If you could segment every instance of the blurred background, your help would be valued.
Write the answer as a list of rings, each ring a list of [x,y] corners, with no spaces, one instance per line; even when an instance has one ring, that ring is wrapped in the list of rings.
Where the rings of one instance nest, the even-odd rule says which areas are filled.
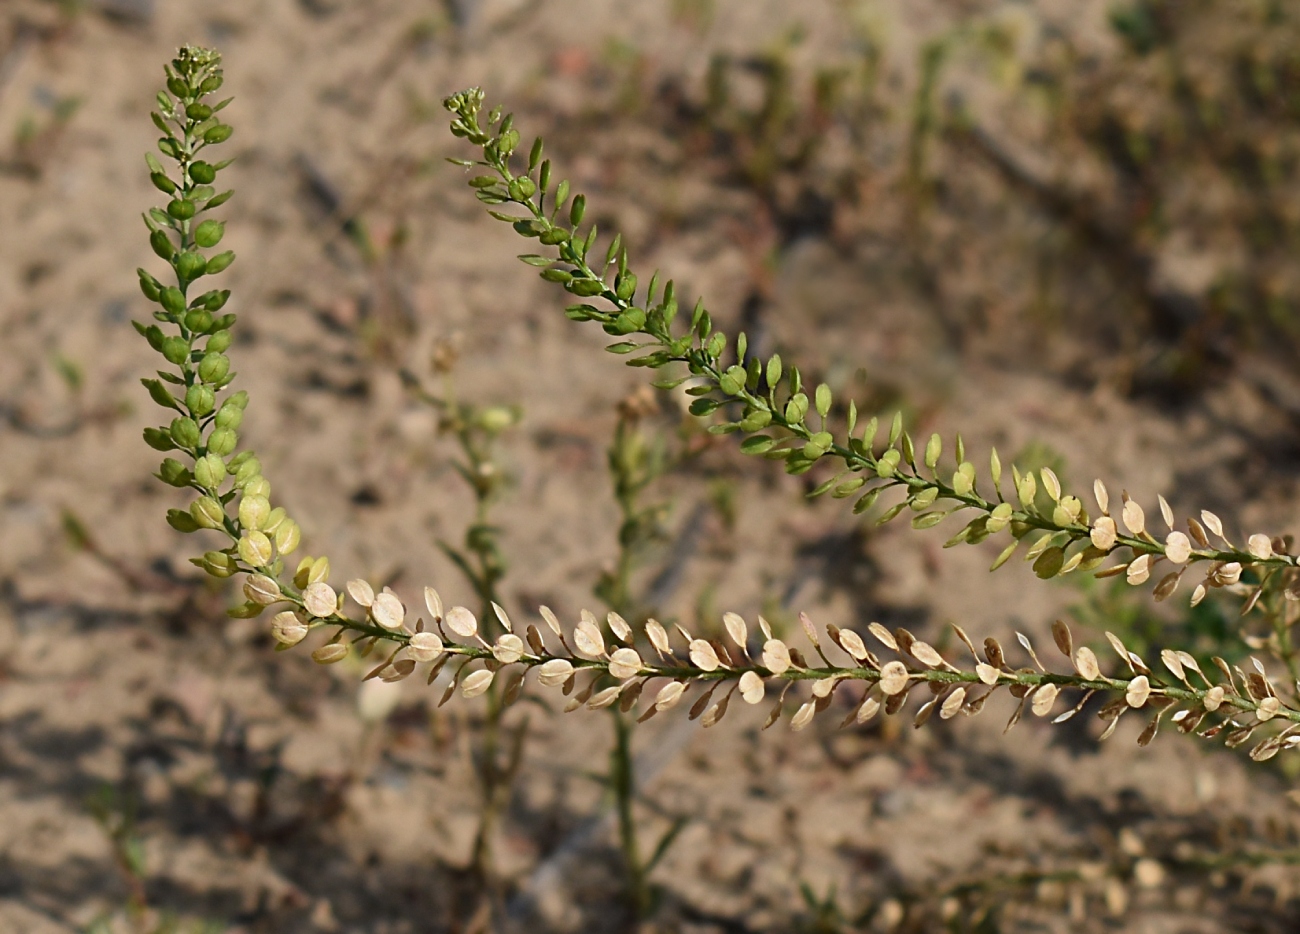
[[[1023,467],[1051,466],[1078,492],[1098,476],[1142,501],[1230,516],[1229,533],[1293,530],[1300,451],[1300,8],[1280,0],[638,0],[5,0],[0,6],[0,931],[53,932],[975,931],[1294,932],[1300,922],[1295,760],[1262,764],[1171,729],[1140,751],[1136,718],[1100,747],[1095,716],[1001,732],[1013,705],[997,697],[980,717],[912,729],[904,717],[837,731],[850,697],[803,733],[760,731],[767,707],[735,710],[706,736],[680,710],[631,731],[636,823],[650,870],[636,892],[623,868],[612,790],[610,718],[531,689],[497,721],[482,700],[439,703],[445,683],[365,681],[365,662],[319,669],[301,653],[274,654],[265,621],[226,618],[235,597],[184,560],[203,548],[162,521],[184,498],[150,477],[157,459],[139,437],[156,416],[137,380],[157,364],[128,321],[148,314],[133,269],[157,269],[139,213],[157,201],[141,159],[157,135],[147,116],[166,61],[187,41],[225,53],[235,197],[226,208],[239,384],[253,396],[242,430],[315,555],[331,556],[336,582],[363,575],[414,602],[425,583],[472,607],[489,588],[520,619],[545,602],[566,619],[612,607],[717,632],[724,609],[793,633],[799,610],[837,626],[902,625],[941,645],[952,621],[978,638],[1044,634],[1058,615],[1100,651],[1109,628],[1146,653],[1167,645],[1237,661],[1250,652],[1232,602],[1197,607],[1090,579],[1040,584],[1020,561],[990,577],[995,545],[941,550],[954,528],[916,533],[805,495],[822,477],[791,478],[691,424],[677,395],[639,392],[644,375],[602,352],[604,335],[564,319],[564,296],[512,257],[529,248],[471,198],[440,103],[446,93],[481,84],[587,198],[602,231],[621,230],[643,282],[656,266],[764,354],[776,351],[869,412],[903,411],[914,433],[960,433],[981,465],[991,445]],[[501,801],[484,856],[480,827],[488,778]]]

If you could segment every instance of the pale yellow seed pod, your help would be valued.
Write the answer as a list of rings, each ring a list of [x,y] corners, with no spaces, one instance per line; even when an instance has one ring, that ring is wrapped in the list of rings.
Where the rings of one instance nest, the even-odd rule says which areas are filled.
[[[408,650],[410,657],[418,662],[428,662],[432,661],[441,655],[444,649],[443,642],[437,633],[430,631],[424,631],[413,635],[410,640]]]
[[[1044,487],[1050,498],[1055,502],[1060,502],[1062,491],[1059,479],[1051,468],[1045,467],[1040,470],[1040,475],[1042,479]]]
[[[240,504],[238,514],[241,525],[247,530],[261,530],[271,511],[271,506],[268,499],[262,496],[253,496],[245,495]]]
[[[386,590],[374,597],[370,607],[370,615],[378,625],[387,630],[394,631],[402,628],[405,616],[405,609],[398,597],[390,591]]]
[[[791,667],[791,660],[788,647],[781,640],[769,639],[764,646],[762,657],[763,666],[777,676],[781,675]]]
[[[330,575],[330,562],[327,556],[322,556],[315,559],[312,563],[308,572],[308,582],[311,583],[327,581]]]
[[[1131,708],[1140,708],[1146,704],[1150,696],[1151,690],[1149,679],[1144,675],[1138,675],[1129,682],[1126,690],[1125,699]]]
[[[671,652],[669,639],[666,629],[656,620],[652,618],[647,620],[645,627],[646,634],[653,647],[659,652],[666,655]]]
[[[611,631],[618,640],[626,644],[630,644],[634,638],[632,630],[630,626],[624,618],[618,612],[610,611],[607,615],[607,623]]]
[[[845,629],[840,631],[839,640],[842,647],[855,661],[865,661],[869,654],[862,639],[855,631]]]
[[[562,630],[560,622],[551,609],[544,605],[539,607],[539,612],[548,626],[556,636],[562,636]]]
[[[587,658],[596,659],[604,656],[604,643],[603,636],[598,626],[593,619],[583,618],[574,630],[574,644],[577,652]]]
[[[375,594],[371,585],[363,579],[354,579],[347,582],[346,587],[348,593],[357,604],[368,609],[372,605],[375,599]]]
[[[224,527],[225,514],[224,509],[220,503],[212,497],[204,496],[195,501],[191,506],[190,510],[191,516],[200,527],[206,529],[220,529]]]
[[[314,650],[310,656],[319,664],[333,664],[346,658],[349,653],[349,647],[340,643],[332,643]]]
[[[294,520],[286,518],[277,527],[274,534],[276,549],[282,555],[292,554],[299,546],[301,542],[301,529]]]
[[[322,581],[318,581],[307,586],[302,595],[304,607],[313,617],[324,618],[333,615],[337,610],[337,595],[332,587]]]
[[[248,600],[261,606],[267,606],[280,600],[282,596],[278,582],[271,577],[261,574],[254,574],[245,583],[243,589],[245,595]]]
[[[981,682],[987,685],[993,685],[998,682],[1000,675],[999,669],[982,661],[976,664],[976,672]]]
[[[1126,571],[1127,583],[1136,586],[1146,582],[1149,578],[1150,574],[1151,554],[1143,554],[1130,563]]]
[[[869,631],[883,644],[888,648],[897,652],[899,646],[893,634],[888,629],[878,622],[871,622],[868,627]]]
[[[1168,528],[1172,531],[1175,524],[1175,519],[1171,508],[1163,496],[1161,494],[1158,498],[1159,507],[1163,518]]]
[[[741,616],[733,612],[728,612],[723,615],[724,625],[732,641],[739,647],[743,649],[747,643],[748,634],[747,625]]]
[[[720,661],[712,645],[704,639],[693,639],[689,645],[689,656],[691,661],[696,667],[709,672],[716,670],[720,665]]]
[[[272,543],[265,533],[255,530],[246,532],[239,542],[238,549],[240,557],[245,563],[253,567],[266,567],[272,562],[274,555]]]
[[[443,604],[440,596],[434,588],[426,586],[424,589],[424,597],[427,609],[430,614],[432,622],[436,624],[443,620]]]
[[[1096,680],[1100,677],[1100,669],[1098,661],[1092,649],[1086,646],[1081,646],[1075,651],[1073,660],[1075,669],[1079,676],[1089,681]]]
[[[512,622],[505,609],[494,601],[491,604],[494,612],[504,629],[508,632],[513,632],[513,627]]]
[[[816,701],[808,701],[799,708],[791,719],[790,729],[795,732],[801,731],[808,726],[816,712]]]
[[[1050,713],[1059,693],[1059,689],[1057,685],[1049,683],[1041,686],[1033,695],[1031,707],[1034,714],[1040,717],[1045,717]]]
[[[639,654],[633,647],[622,647],[611,653],[608,671],[611,676],[620,680],[625,680],[638,674],[643,666],[642,660]]]
[[[492,652],[496,660],[504,664],[511,664],[519,661],[523,654],[525,648],[522,638],[512,633],[506,633],[499,636],[492,648]]]
[[[1201,515],[1202,521],[1207,528],[1214,534],[1224,540],[1223,528],[1222,523],[1219,517],[1213,513],[1208,511],[1202,511]]]
[[[1208,690],[1203,699],[1203,704],[1206,710],[1210,712],[1214,712],[1220,707],[1224,700],[1225,696],[1225,690],[1220,686],[1216,685]]]
[[[1237,562],[1229,562],[1221,567],[1217,572],[1216,576],[1220,583],[1225,586],[1229,586],[1238,583],[1243,569],[1241,564]]]
[[[1259,703],[1257,711],[1257,716],[1260,721],[1265,721],[1271,719],[1277,715],[1281,708],[1281,701],[1276,697],[1270,696],[1262,699]]]
[[[928,667],[934,668],[939,667],[943,664],[943,660],[940,654],[931,646],[927,643],[918,640],[912,643],[910,650],[911,654],[919,661]]]
[[[472,638],[477,632],[478,624],[475,616],[472,611],[462,606],[455,606],[447,611],[444,621],[447,627],[455,634],[464,638]]]
[[[1129,500],[1124,503],[1121,515],[1124,525],[1132,535],[1141,535],[1145,530],[1145,516],[1141,506],[1134,500]]]
[[[673,681],[663,687],[656,696],[654,708],[661,711],[670,709],[678,704],[684,695],[687,686],[685,682]]]
[[[1250,535],[1247,548],[1250,554],[1255,557],[1262,560],[1272,557],[1274,553],[1270,537],[1264,534],[1257,534]]]
[[[260,528],[269,535],[273,535],[287,517],[287,513],[284,507],[274,507]]]
[[[887,663],[882,667],[879,682],[882,691],[885,695],[890,696],[900,693],[908,686],[909,674],[905,665],[899,661],[895,660]]]
[[[309,634],[309,627],[292,611],[282,611],[273,617],[271,625],[271,633],[277,642],[289,646],[295,645],[303,640]]]
[[[940,709],[940,718],[945,720],[954,717],[961,709],[965,699],[966,693],[966,688],[958,687],[946,697]]]
[[[623,689],[623,685],[617,685],[602,690],[598,692],[589,700],[587,705],[589,709],[601,709],[612,705],[618,698]]]
[[[484,694],[490,686],[494,678],[494,672],[487,669],[480,669],[473,672],[464,679],[461,686],[462,697],[471,698]]]
[[[1115,522],[1111,517],[1104,515],[1095,520],[1090,533],[1090,539],[1094,547],[1102,551],[1108,551],[1115,546],[1117,538],[1117,530]]]
[[[746,671],[741,677],[738,686],[742,699],[747,704],[755,705],[761,702],[765,695],[765,686],[762,678],[755,671]]]
[[[573,674],[574,666],[568,660],[556,658],[543,663],[538,669],[538,682],[545,686],[557,686],[563,684]]]
[[[1100,512],[1104,514],[1108,513],[1109,501],[1109,495],[1106,487],[1102,480],[1096,479],[1093,487],[1095,499],[1098,505]]]
[[[1190,558],[1192,551],[1191,542],[1187,535],[1181,532],[1173,531],[1167,537],[1165,543],[1165,553],[1168,560],[1177,565],[1185,564]]]

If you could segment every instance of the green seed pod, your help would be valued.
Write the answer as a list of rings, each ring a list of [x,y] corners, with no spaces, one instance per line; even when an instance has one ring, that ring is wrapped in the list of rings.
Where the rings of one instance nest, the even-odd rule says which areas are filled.
[[[193,520],[202,528],[209,529],[223,529],[226,516],[223,507],[217,499],[209,496],[203,496],[194,502],[189,509]]]
[[[526,176],[522,176],[513,180],[510,184],[508,189],[512,199],[518,201],[526,201],[536,192],[536,186],[532,179]]]
[[[143,432],[145,442],[152,448],[159,451],[169,451],[175,449],[175,445],[170,436],[166,430],[152,427],[146,427]]]
[[[166,210],[170,216],[179,220],[186,220],[192,218],[196,211],[196,207],[194,203],[186,199],[173,199],[168,205]]]
[[[198,563],[207,573],[218,578],[229,578],[237,572],[238,568],[234,559],[223,552],[208,551]]]
[[[250,456],[245,460],[241,461],[236,468],[236,482],[241,485],[261,475],[261,464],[255,456]],[[226,404],[236,404],[233,396]]]
[[[165,458],[161,464],[157,476],[164,482],[170,485],[181,487],[187,486],[193,478],[189,470],[178,461],[172,458]]]
[[[213,166],[206,162],[202,161],[197,161],[192,163],[189,169],[190,178],[195,182],[199,184],[210,184],[216,179],[216,171]]]
[[[281,555],[290,555],[298,548],[301,538],[300,528],[294,520],[286,518],[278,526],[275,531],[275,545]]]
[[[142,379],[141,381],[148,391],[152,400],[163,407],[176,409],[176,401],[169,391],[165,388],[160,380],[152,379]]]
[[[197,447],[201,439],[200,428],[195,420],[185,417],[178,417],[171,422],[170,433],[173,440],[180,448],[191,449]]]
[[[183,533],[190,533],[198,530],[200,528],[189,513],[178,509],[169,509],[167,513],[166,519],[169,525],[176,530]]]
[[[577,227],[581,222],[585,212],[585,196],[581,194],[575,196],[570,209],[569,217],[571,226]]]
[[[205,349],[207,353],[221,353],[228,349],[232,342],[232,336],[230,330],[219,330],[212,334],[206,345]]]
[[[195,465],[194,472],[195,480],[205,489],[216,490],[226,477],[226,467],[221,458],[214,454],[210,453],[198,459]]]
[[[209,387],[202,385],[195,385],[188,388],[185,398],[185,404],[193,416],[200,418],[207,415],[215,409],[215,395]]]
[[[169,76],[166,82],[167,88],[171,93],[175,97],[183,100],[190,97],[192,92],[187,83],[181,78],[174,76]]]
[[[153,250],[160,258],[170,261],[175,252],[175,249],[170,238],[166,232],[162,230],[154,230],[150,236],[150,243]]]
[[[196,102],[188,105],[185,110],[186,116],[192,120],[205,120],[212,115],[212,107]]]
[[[262,496],[269,499],[271,488],[269,481],[264,476],[258,475],[244,482],[240,488],[246,495],[253,496]]]
[[[219,290],[209,294],[212,296],[206,301],[205,306],[209,311],[215,312],[221,309],[227,302],[231,294],[229,290]],[[229,315],[220,320],[224,322],[219,326],[222,328],[229,328],[234,324],[235,316]],[[208,271],[211,275],[211,264],[210,262]]]
[[[161,283],[151,275],[143,269],[137,270],[141,290],[145,297],[152,301],[158,301],[161,293],[162,287]]]
[[[232,453],[237,445],[238,441],[237,433],[231,427],[217,427],[209,437],[207,447],[210,453],[225,457]]]
[[[216,420],[217,427],[221,429],[236,429],[241,425],[244,415],[244,411],[236,406],[231,405],[228,401],[220,407],[217,413]]]
[[[173,336],[165,338],[162,347],[162,354],[170,363],[179,365],[188,359],[190,352],[189,343],[180,337]]]
[[[219,73],[208,77],[199,85],[199,94],[204,95],[212,93],[219,89],[223,83],[223,78]]]
[[[179,278],[188,283],[204,275],[208,263],[199,253],[187,251],[176,257],[175,266]]]
[[[186,328],[195,333],[205,333],[212,323],[212,317],[211,313],[202,308],[189,311],[185,317],[185,324]]]
[[[230,125],[219,124],[210,128],[203,134],[203,138],[206,143],[213,144],[219,144],[229,139],[233,133],[233,129]]]
[[[184,294],[176,287],[170,286],[163,289],[160,295],[160,303],[167,312],[173,315],[179,315],[185,312],[186,306]]]
[[[555,227],[544,232],[540,235],[539,240],[542,244],[549,245],[558,245],[564,243],[569,239],[570,235],[567,231],[559,227]]]
[[[140,330],[143,335],[154,350],[161,352],[166,338],[160,328],[155,325],[151,325]]]
[[[540,277],[547,281],[561,283],[567,283],[571,281],[573,277],[571,273],[556,268],[541,270]]]
[[[269,500],[262,496],[255,496],[245,495],[241,501],[238,514],[240,522],[245,529],[261,530],[271,510]]]
[[[220,352],[209,352],[201,359],[198,369],[198,373],[201,380],[206,383],[218,383],[229,373],[230,362],[229,358]]]
[[[176,184],[163,172],[153,172],[150,176],[152,182],[157,189],[167,194],[171,194],[175,192],[177,188]]]
[[[215,247],[223,237],[225,224],[220,221],[209,219],[199,224],[195,231],[195,240],[200,247],[207,248]]]
[[[247,564],[256,568],[261,568],[269,565],[273,557],[273,550],[271,541],[265,533],[255,530],[246,533],[239,541],[238,549],[240,558]]]
[[[208,199],[204,210],[209,210],[219,206],[229,200],[234,194],[233,190],[228,190]]]
[[[274,534],[287,518],[286,510],[282,507],[276,507],[270,511],[267,517],[261,525],[261,530],[269,534]]]
[[[216,255],[207,261],[206,271],[208,275],[215,275],[223,271],[231,265],[235,258],[235,254],[231,251],[227,251]]]

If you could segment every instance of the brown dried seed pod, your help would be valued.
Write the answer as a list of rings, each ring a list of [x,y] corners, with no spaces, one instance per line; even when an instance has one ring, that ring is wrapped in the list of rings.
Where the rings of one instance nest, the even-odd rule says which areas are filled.
[[[1073,649],[1072,636],[1068,625],[1059,618],[1053,621],[1051,628],[1053,639],[1059,651],[1069,659],[1073,654]]]
[[[918,729],[927,723],[939,703],[938,699],[934,698],[922,705],[918,710],[913,720],[913,728]]]
[[[521,694],[524,683],[524,671],[515,671],[510,675],[503,693],[502,703],[503,707],[508,707],[514,704],[518,699]]]
[[[882,692],[887,696],[899,695],[908,686],[909,674],[905,665],[900,661],[895,660],[888,663],[881,669],[879,683]]]
[[[773,638],[771,626],[763,616],[759,615],[758,620],[759,627],[765,641]]]
[[[989,665],[996,669],[1000,669],[1004,666],[1005,662],[1004,654],[999,642],[991,637],[984,639],[984,647],[985,657]]]
[[[349,653],[349,647],[341,643],[332,643],[316,649],[311,654],[312,659],[320,664],[330,664],[338,662],[345,658]]]
[[[688,713],[688,719],[692,721],[700,717],[707,708],[715,691],[718,687],[719,683],[715,681],[693,704]]]
[[[410,675],[413,671],[416,665],[416,660],[409,658],[404,658],[396,661],[384,672],[380,676],[382,681],[390,683],[402,680]]]
[[[1144,747],[1148,745],[1154,738],[1158,731],[1162,717],[1156,714],[1151,720],[1143,731],[1139,736],[1137,742],[1139,746]]]
[[[979,661],[979,657],[975,647],[969,636],[960,625],[953,623],[952,628],[976,660]]]
[[[1100,669],[1098,661],[1092,649],[1087,646],[1080,646],[1074,653],[1073,663],[1076,671],[1083,679],[1090,681],[1097,680],[1100,676]]]
[[[1004,729],[1004,734],[1008,732],[1021,720],[1026,706],[1027,701],[1026,697],[1022,697],[1016,707],[1008,721]]]
[[[1156,602],[1162,602],[1174,593],[1180,582],[1183,571],[1181,571],[1167,573],[1157,584],[1153,591],[1153,597]]]
[[[371,585],[363,579],[354,579],[348,581],[346,585],[347,592],[358,605],[368,608],[374,600],[375,594]]]
[[[910,693],[910,683],[908,688],[896,694],[886,696],[885,703],[885,711],[887,715],[893,715],[899,712],[905,704]]]
[[[905,628],[899,627],[894,630],[894,637],[898,647],[898,651],[905,653],[910,653],[914,642],[916,641],[915,636]]]
[[[1125,698],[1116,698],[1106,703],[1099,711],[1097,715],[1099,719],[1106,721],[1113,720],[1120,716],[1129,706]]]
[[[1200,548],[1208,548],[1210,543],[1205,528],[1194,518],[1189,518],[1187,522],[1189,533],[1192,538]]]
[[[434,661],[429,670],[426,683],[430,686],[438,676],[443,668],[453,657],[449,654],[445,654]]]
[[[619,706],[622,712],[626,713],[632,710],[636,704],[646,684],[646,680],[642,679],[633,683],[625,688],[621,697]]]
[[[1144,675],[1138,675],[1131,680],[1126,688],[1125,699],[1129,706],[1133,708],[1140,708],[1145,705],[1150,697],[1151,689],[1149,679]]]
[[[704,729],[710,728],[718,723],[726,714],[731,696],[734,691],[733,687],[733,691],[729,691],[721,700],[707,711],[701,719],[701,724]]]
[[[534,625],[530,623],[526,630],[526,640],[533,653],[540,656],[546,654],[546,649],[545,644],[539,631]]]

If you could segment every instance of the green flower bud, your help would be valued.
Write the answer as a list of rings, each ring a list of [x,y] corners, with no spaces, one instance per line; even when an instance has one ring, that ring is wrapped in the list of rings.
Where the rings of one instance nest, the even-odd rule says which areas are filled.
[[[224,222],[208,219],[199,224],[195,231],[195,241],[200,247],[207,248],[215,247],[220,241],[224,234]]]
[[[141,289],[146,298],[152,301],[158,301],[160,297],[162,286],[160,282],[150,274],[142,269],[137,270]]]
[[[186,391],[185,404],[193,416],[202,417],[212,412],[215,407],[215,395],[209,387],[202,385],[193,385]]]
[[[193,478],[190,472],[183,464],[172,458],[167,458],[162,462],[157,476],[164,482],[177,487],[184,487],[189,485]]]
[[[240,503],[238,516],[241,524],[246,530],[261,530],[271,511],[269,500],[262,496],[245,495]]]
[[[269,499],[271,488],[269,481],[263,476],[258,475],[247,480],[240,488],[246,495],[253,496],[262,496]]]
[[[202,276],[206,272],[207,262],[201,255],[195,252],[185,251],[176,260],[176,270],[179,277],[186,281],[192,281]]]
[[[159,299],[165,311],[173,315],[182,315],[186,309],[185,297],[181,290],[172,286],[163,289]]]
[[[238,569],[237,565],[233,558],[222,552],[208,551],[198,563],[207,573],[218,578],[227,578],[232,576]]]
[[[162,354],[168,362],[179,366],[188,359],[190,352],[190,345],[185,339],[175,336],[165,338],[162,347]]]
[[[192,120],[205,120],[212,115],[212,107],[196,102],[188,105],[185,110],[186,116]]]
[[[298,548],[301,538],[300,528],[294,520],[285,518],[275,530],[275,545],[281,555],[288,555],[292,553]]]
[[[186,199],[173,199],[167,206],[167,212],[170,216],[179,220],[186,220],[192,218],[196,211],[196,207],[194,203]]]
[[[223,271],[231,265],[235,258],[235,254],[231,251],[227,251],[214,256],[208,260],[206,270],[207,274],[211,275],[215,275]]]
[[[238,434],[230,427],[217,427],[209,437],[207,447],[210,453],[224,457],[233,452],[238,442]]]
[[[150,177],[153,184],[161,191],[167,194],[171,194],[176,191],[177,186],[164,172],[154,172]]]
[[[226,475],[226,466],[219,456],[210,453],[197,460],[194,470],[194,476],[199,485],[207,489],[217,490]]]
[[[194,502],[189,509],[192,517],[199,527],[207,529],[223,529],[226,516],[223,507],[217,499],[209,496],[203,496]]]
[[[272,542],[262,531],[255,531],[248,532],[240,539],[238,547],[239,556],[247,564],[253,567],[260,568],[269,565],[273,557]]]
[[[173,420],[170,427],[170,433],[173,440],[180,447],[190,449],[197,447],[201,439],[200,428],[194,419],[182,416]]]
[[[210,184],[216,179],[216,171],[209,163],[202,161],[197,161],[192,163],[189,169],[190,178],[197,183],[202,184]]]
[[[233,128],[229,125],[219,124],[205,131],[203,138],[206,143],[213,144],[219,144],[229,139],[233,132]]]
[[[175,253],[175,249],[170,237],[164,230],[154,230],[150,236],[150,244],[156,254],[161,258],[169,261]]]
[[[176,401],[169,391],[165,388],[160,380],[154,379],[142,379],[141,381],[148,391],[152,400],[163,407],[176,409]]]
[[[177,509],[169,509],[167,513],[166,520],[171,527],[180,532],[185,533],[190,533],[198,530],[199,526],[188,512]]]
[[[186,328],[193,332],[200,333],[205,333],[212,323],[212,314],[205,309],[199,308],[188,312],[185,317],[185,324]]]
[[[206,383],[216,383],[222,380],[229,372],[230,364],[229,358],[220,352],[209,352],[201,359],[198,369],[198,376]]]
[[[149,427],[144,429],[144,440],[151,448],[161,451],[169,451],[175,449],[175,445],[167,431],[164,429]]]
[[[224,329],[214,332],[206,345],[205,349],[207,353],[220,353],[228,349],[232,342],[232,336],[230,331]]]

